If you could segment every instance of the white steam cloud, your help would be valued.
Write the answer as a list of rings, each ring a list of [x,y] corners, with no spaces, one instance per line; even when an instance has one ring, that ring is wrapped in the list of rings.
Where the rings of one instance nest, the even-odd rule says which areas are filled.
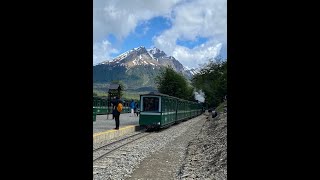
[[[198,92],[194,92],[195,97],[196,101],[197,99],[198,101],[203,103],[205,101],[204,94],[201,90]]]

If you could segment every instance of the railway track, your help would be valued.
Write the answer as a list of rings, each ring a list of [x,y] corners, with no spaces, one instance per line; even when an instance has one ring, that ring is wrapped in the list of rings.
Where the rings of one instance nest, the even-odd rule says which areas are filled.
[[[140,139],[149,135],[151,134],[144,131],[138,133],[119,140],[102,146],[93,150],[93,162],[94,162],[104,157],[114,151],[119,149]]]

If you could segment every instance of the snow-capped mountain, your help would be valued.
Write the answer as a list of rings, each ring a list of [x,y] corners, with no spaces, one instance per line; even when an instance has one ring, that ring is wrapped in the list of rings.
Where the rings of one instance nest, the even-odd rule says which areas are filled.
[[[143,65],[160,66],[171,66],[175,71],[180,72],[188,71],[180,62],[173,57],[171,56],[167,56],[164,52],[159,49],[155,47],[147,50],[145,47],[141,46],[140,47],[130,50],[118,56],[112,60],[110,61],[105,61],[97,65],[109,64],[107,65],[116,66],[124,66],[127,68],[131,68],[135,66]],[[192,75],[191,72],[189,75],[193,76]],[[188,75],[188,72],[184,72],[187,73]]]
[[[93,82],[109,82],[113,80],[123,80],[129,85],[135,86],[139,84],[143,87],[144,86],[151,86],[155,87],[154,78],[160,71],[160,69],[166,66],[171,66],[175,71],[180,72],[185,75],[188,80],[193,76],[196,71],[183,66],[180,62],[173,57],[166,55],[166,53],[155,47],[151,49],[147,49],[142,46],[130,50],[120,55],[109,61],[105,61],[93,67]]]

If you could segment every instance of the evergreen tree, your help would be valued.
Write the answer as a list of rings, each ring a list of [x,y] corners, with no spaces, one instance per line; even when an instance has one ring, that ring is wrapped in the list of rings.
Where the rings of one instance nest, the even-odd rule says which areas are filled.
[[[223,61],[220,60],[215,62],[211,61],[209,63],[206,67],[202,68],[198,74],[194,75],[193,79],[192,77],[192,82],[193,86],[197,89],[201,89],[205,94],[205,103],[209,104],[209,106],[213,107],[217,107],[222,101],[223,103],[223,97],[228,94],[227,93],[227,60]]]
[[[167,67],[162,70],[158,76],[156,76],[155,81],[157,85],[158,91],[161,93],[187,100],[194,100],[193,89],[189,84],[185,77],[181,74],[176,72],[171,68],[173,67]]]

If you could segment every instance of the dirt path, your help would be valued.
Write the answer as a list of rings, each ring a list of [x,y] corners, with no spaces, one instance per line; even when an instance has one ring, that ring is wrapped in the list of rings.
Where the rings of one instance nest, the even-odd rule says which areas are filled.
[[[163,179],[168,180],[173,179],[177,179],[185,156],[186,150],[188,143],[198,135],[202,126],[207,118],[202,116],[194,126],[173,141],[169,143],[163,148],[144,160],[139,166],[131,175],[130,179]]]

